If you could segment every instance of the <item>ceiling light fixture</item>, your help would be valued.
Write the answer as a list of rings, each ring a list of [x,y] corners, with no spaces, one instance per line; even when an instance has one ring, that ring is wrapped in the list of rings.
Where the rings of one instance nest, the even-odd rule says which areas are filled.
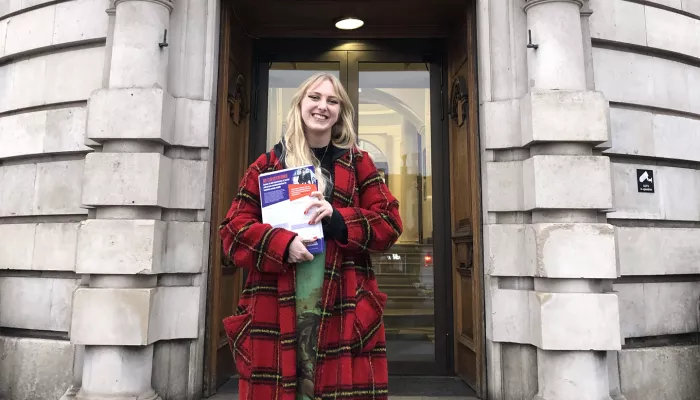
[[[335,23],[336,28],[343,30],[350,30],[357,29],[363,26],[365,22],[360,19],[352,17],[344,17],[336,20]]]

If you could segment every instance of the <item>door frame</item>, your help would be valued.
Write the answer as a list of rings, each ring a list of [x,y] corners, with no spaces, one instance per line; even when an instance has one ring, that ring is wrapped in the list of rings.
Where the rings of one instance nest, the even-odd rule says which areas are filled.
[[[267,118],[269,62],[340,62],[340,80],[347,83],[347,89],[355,108],[355,127],[358,128],[359,98],[359,62],[402,62],[425,63],[430,65],[431,146],[433,154],[447,154],[449,150],[449,119],[447,115],[448,94],[447,71],[447,44],[445,40],[433,39],[344,40],[340,39],[265,39],[257,42],[254,51],[254,84],[251,101],[252,113],[249,158],[254,159],[267,150]],[[433,249],[434,265],[443,265],[440,269],[434,268],[434,287],[445,289],[434,292],[435,326],[435,363],[417,362],[389,362],[390,375],[454,376],[454,340],[451,224],[450,209],[450,157],[432,157],[433,193]]]
[[[205,397],[215,394],[221,386],[229,380],[228,374],[235,374],[235,366],[228,343],[223,335],[223,321],[228,306],[232,312],[239,300],[245,277],[244,270],[227,267],[224,263],[224,251],[219,234],[219,225],[224,218],[237,191],[239,182],[248,165],[247,151],[250,134],[250,124],[247,116],[252,76],[251,51],[250,40],[244,39],[240,29],[234,26],[235,13],[229,2],[222,2],[220,12],[220,26],[218,46],[215,119],[215,134],[211,161],[213,165],[209,235],[209,250],[207,276],[206,307],[204,330],[204,343],[202,361],[202,392]],[[237,123],[230,120],[230,112],[237,107],[240,117]],[[224,278],[233,276],[233,288],[224,286]],[[222,297],[228,293],[232,297],[230,303],[225,303]],[[230,129],[235,129],[235,134],[231,134]],[[234,51],[234,43],[238,52]]]

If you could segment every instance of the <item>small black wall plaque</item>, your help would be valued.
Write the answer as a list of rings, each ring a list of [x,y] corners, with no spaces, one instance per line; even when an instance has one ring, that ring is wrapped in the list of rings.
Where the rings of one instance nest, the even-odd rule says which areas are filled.
[[[642,169],[637,169],[637,178],[638,192],[645,193],[654,193],[654,178],[652,170]]]

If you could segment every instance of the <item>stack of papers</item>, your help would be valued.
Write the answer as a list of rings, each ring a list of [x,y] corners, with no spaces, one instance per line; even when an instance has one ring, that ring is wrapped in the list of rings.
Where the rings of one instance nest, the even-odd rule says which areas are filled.
[[[263,223],[269,224],[275,228],[282,228],[297,233],[302,240],[306,242],[307,248],[311,254],[321,254],[325,248],[322,226],[320,222],[313,225],[309,225],[315,206],[306,216],[304,212],[314,198],[310,197],[311,193],[318,190],[314,166],[309,165],[296,168],[292,168],[261,174],[259,178],[260,196],[261,202]]]

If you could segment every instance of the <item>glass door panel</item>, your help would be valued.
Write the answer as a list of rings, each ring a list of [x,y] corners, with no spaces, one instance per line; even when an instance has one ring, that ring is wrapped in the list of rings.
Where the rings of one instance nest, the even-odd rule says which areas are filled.
[[[359,62],[359,96],[358,123],[359,145],[370,154],[392,192],[399,199],[404,231],[400,239],[388,252],[373,255],[373,264],[380,289],[388,295],[385,322],[387,334],[387,357],[390,362],[435,362],[435,311],[433,249],[433,218],[431,152],[431,108],[430,73],[426,64]]]

